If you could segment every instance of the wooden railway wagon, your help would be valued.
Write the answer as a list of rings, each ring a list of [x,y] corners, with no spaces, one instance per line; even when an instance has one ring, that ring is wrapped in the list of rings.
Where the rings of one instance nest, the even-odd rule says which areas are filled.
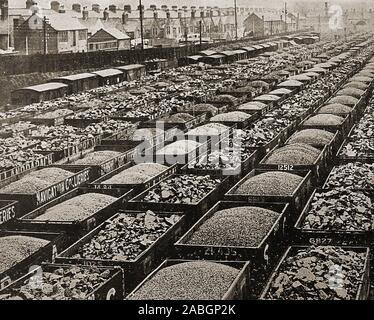
[[[12,105],[24,105],[46,101],[65,96],[69,91],[69,86],[65,84],[56,82],[52,82],[48,83],[42,84],[27,87],[15,90],[11,94]]]
[[[106,70],[102,70],[93,72],[93,74],[97,75],[99,79],[99,85],[101,86],[117,84],[123,81],[124,79],[124,73],[121,71],[117,69],[104,69]]]
[[[146,68],[144,65],[138,64],[130,64],[132,65],[128,65],[116,67],[115,68],[123,72],[124,74],[124,80],[129,81],[138,80],[140,79],[146,75]]]
[[[97,75],[96,74],[88,73],[82,73],[78,74],[62,77],[55,78],[50,80],[49,82],[56,82],[65,84],[69,86],[69,94],[81,92],[87,90],[93,89],[99,86],[99,79]]]

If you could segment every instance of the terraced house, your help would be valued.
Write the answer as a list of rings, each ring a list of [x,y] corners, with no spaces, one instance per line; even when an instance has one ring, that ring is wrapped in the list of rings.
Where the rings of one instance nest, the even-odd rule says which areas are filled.
[[[31,54],[44,53],[45,50],[48,54],[86,52],[87,48],[88,29],[79,22],[78,18],[73,17],[61,10],[57,13],[49,14],[47,15],[39,13],[37,9],[35,9],[31,16],[18,26],[14,33],[15,50],[25,54]],[[44,17],[47,19],[44,23]]]

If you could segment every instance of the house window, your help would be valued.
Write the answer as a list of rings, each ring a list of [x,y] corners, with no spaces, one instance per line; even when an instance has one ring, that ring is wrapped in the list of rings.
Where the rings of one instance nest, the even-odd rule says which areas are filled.
[[[87,38],[86,32],[85,30],[81,30],[80,32],[79,30],[79,36],[78,34],[79,40],[86,40]]]
[[[58,38],[59,40],[59,42],[68,42],[68,32],[66,31],[62,31],[64,32],[59,32]]]

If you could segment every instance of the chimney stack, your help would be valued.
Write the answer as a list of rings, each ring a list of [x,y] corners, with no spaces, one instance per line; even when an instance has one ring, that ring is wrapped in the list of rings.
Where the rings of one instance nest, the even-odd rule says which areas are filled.
[[[52,1],[50,4],[50,9],[56,12],[59,12],[60,8],[60,3],[57,1]]]
[[[104,21],[108,21],[109,19],[109,13],[108,8],[105,8],[103,12],[103,17]]]
[[[27,0],[26,3],[26,9],[30,9],[34,4],[34,1],[32,0]]]
[[[166,18],[169,19],[170,19],[170,12],[167,8],[166,13]]]
[[[131,13],[132,7],[131,9],[131,5],[124,5],[124,11],[130,13]]]
[[[0,1],[1,18],[1,20],[5,21],[6,19],[7,21],[9,9],[8,8],[8,0],[2,0],[4,1]]]
[[[115,5],[109,5],[109,11],[115,13],[117,12],[117,6]]]
[[[92,11],[97,12],[95,13],[100,13],[100,5],[98,4],[93,4],[92,7]]]
[[[87,6],[83,7],[82,16],[83,16],[83,20],[88,20],[89,14],[87,7],[85,7]]]
[[[63,4],[61,4],[58,11],[60,13],[65,13],[65,11],[66,13],[65,8]]]
[[[196,15],[196,10],[191,7],[191,18],[194,19],[195,19]]]
[[[81,5],[79,4],[73,4],[72,6],[72,10],[76,12],[81,13],[82,9]]]
[[[127,24],[128,20],[128,14],[125,10],[122,15],[122,24],[125,25]]]

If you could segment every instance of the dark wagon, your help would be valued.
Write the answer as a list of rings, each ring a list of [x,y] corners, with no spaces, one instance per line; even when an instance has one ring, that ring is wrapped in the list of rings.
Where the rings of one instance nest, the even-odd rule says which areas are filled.
[[[53,99],[62,97],[68,94],[69,89],[68,85],[62,83],[56,82],[51,82],[49,83],[41,84],[27,87],[15,90],[11,94],[12,104],[17,105],[25,105],[44,101],[48,101]]]

